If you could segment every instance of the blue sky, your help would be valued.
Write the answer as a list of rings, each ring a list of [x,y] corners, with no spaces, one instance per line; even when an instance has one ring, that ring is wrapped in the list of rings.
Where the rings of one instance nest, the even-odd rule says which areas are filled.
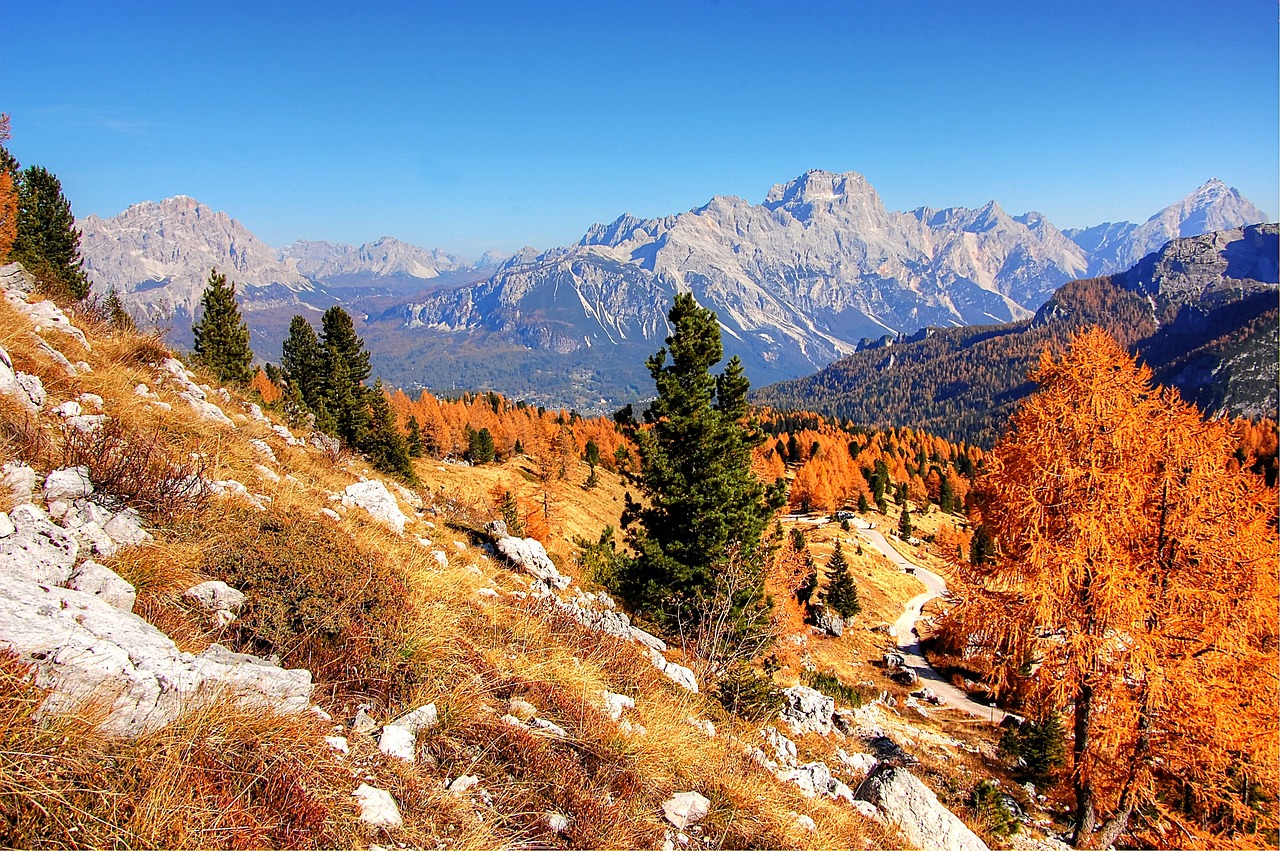
[[[13,114],[12,152],[25,164],[40,163],[58,174],[77,214],[113,215],[134,202],[185,193],[233,215],[274,246],[305,238],[361,243],[386,234],[474,257],[487,248],[547,247],[576,240],[589,225],[628,212],[652,217],[689,209],[720,193],[760,201],[770,187],[812,168],[862,171],[892,209],[982,204],[993,198],[1012,213],[1038,209],[1062,228],[1145,217],[1215,176],[1236,187],[1274,218],[1279,202],[1277,6],[1274,0],[1170,2],[733,2],[615,2],[281,3],[68,2],[21,0],[5,9],[6,40],[0,71],[0,110]]]

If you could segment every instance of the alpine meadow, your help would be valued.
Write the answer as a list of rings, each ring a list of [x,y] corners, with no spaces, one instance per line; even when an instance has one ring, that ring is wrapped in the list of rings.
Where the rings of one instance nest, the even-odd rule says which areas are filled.
[[[641,11],[578,3],[387,4],[374,8],[110,6],[75,2],[10,12],[0,139],[0,846],[37,849],[916,849],[938,851],[1280,847],[1280,201],[1280,23],[1266,3],[1168,4],[1157,15],[1123,4],[875,7],[654,2]]]

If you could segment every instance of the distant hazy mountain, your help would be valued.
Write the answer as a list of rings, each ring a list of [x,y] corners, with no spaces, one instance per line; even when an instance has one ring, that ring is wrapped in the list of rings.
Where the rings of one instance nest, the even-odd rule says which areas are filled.
[[[1256,209],[1213,181],[1155,216],[1144,226],[1114,226],[1105,234],[1074,241],[1037,212],[1012,217],[993,201],[980,208],[920,209],[906,213],[887,211],[874,189],[861,174],[813,171],[773,188],[760,205],[722,195],[687,213],[654,219],[628,216],[592,227],[577,244],[536,254],[526,250],[508,260],[490,279],[474,287],[438,293],[383,315],[418,337],[395,348],[394,367],[431,387],[456,378],[451,353],[463,339],[473,344],[472,359],[501,349],[503,380],[516,380],[510,358],[520,359],[544,384],[502,388],[509,392],[536,393],[546,402],[598,405],[630,400],[632,388],[645,386],[641,352],[655,349],[666,335],[665,313],[676,291],[690,291],[719,314],[728,353],[740,355],[756,383],[805,374],[857,349],[860,340],[914,331],[920,327],[986,324],[1030,317],[1062,283],[1086,275],[1097,251],[1108,257],[1128,256],[1152,240],[1159,229],[1192,230],[1200,223],[1226,221],[1236,226],[1254,221]],[[606,401],[577,392],[587,375]],[[556,357],[577,379],[555,379]]]
[[[1026,377],[1045,345],[1063,345],[1074,331],[1092,324],[1101,325],[1141,356],[1161,383],[1174,387],[1208,414],[1277,417],[1278,288],[1278,225],[1268,223],[1173,240],[1123,273],[1067,283],[1029,320],[997,325],[928,330],[887,344],[874,345],[834,363],[813,375],[764,387],[754,394],[755,402],[786,408],[803,408],[869,425],[911,425],[939,434],[989,445],[997,437],[1015,406],[1034,389]]]
[[[1037,212],[1011,216],[993,201],[981,207],[887,211],[873,187],[860,174],[812,171],[772,188],[760,204],[725,195],[685,213],[647,220],[628,215],[591,227],[578,243],[541,252],[528,247],[505,259],[489,253],[473,266],[441,251],[417,248],[388,237],[360,247],[302,240],[280,251],[265,245],[232,219],[185,197],[138,205],[111,219],[85,218],[83,252],[97,289],[115,285],[135,314],[170,317],[180,343],[211,265],[237,280],[259,353],[274,360],[289,313],[347,303],[362,321],[376,369],[392,384],[450,389],[492,388],[540,402],[601,410],[651,393],[642,363],[668,333],[665,315],[676,292],[690,291],[719,314],[727,352],[741,356],[756,385],[807,374],[857,350],[862,341],[921,329],[1028,319],[1062,283],[1148,252],[1149,246],[1208,225],[1238,227],[1262,215],[1235,192],[1215,180],[1138,226],[1124,223],[1064,234]]]
[[[1104,224],[1085,229],[1070,229],[1064,232],[1090,256],[1088,273],[1092,275],[1107,274],[1128,269],[1147,255],[1158,250],[1172,239],[1234,228],[1244,225],[1265,222],[1265,214],[1234,189],[1215,178],[1178,202],[1157,213],[1141,225],[1125,222]]]

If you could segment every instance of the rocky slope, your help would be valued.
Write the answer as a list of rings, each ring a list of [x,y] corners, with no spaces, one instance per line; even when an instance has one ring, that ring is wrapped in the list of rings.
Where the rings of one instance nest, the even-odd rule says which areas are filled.
[[[871,425],[911,425],[989,446],[1013,409],[1033,388],[1025,379],[1045,345],[1064,343],[1072,331],[1093,324],[1099,324],[1143,357],[1159,382],[1172,386],[1207,414],[1277,418],[1277,225],[1269,223],[1174,240],[1124,273],[1066,284],[1028,321],[970,328],[931,329],[918,335],[889,338],[836,362],[813,375],[760,389],[753,397],[759,403],[817,411]]]

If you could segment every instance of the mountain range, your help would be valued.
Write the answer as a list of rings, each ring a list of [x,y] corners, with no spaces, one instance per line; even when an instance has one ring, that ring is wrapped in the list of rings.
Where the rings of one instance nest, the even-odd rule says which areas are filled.
[[[184,197],[140,204],[111,219],[85,218],[82,251],[96,287],[115,286],[131,310],[147,317],[168,316],[180,342],[210,266],[216,265],[238,282],[258,353],[274,360],[289,315],[343,302],[357,313],[377,371],[391,384],[447,389],[496,389],[542,403],[600,410],[645,397],[649,386],[641,363],[668,334],[665,314],[675,293],[689,290],[718,313],[728,353],[740,355],[756,385],[809,374],[856,350],[863,341],[912,332],[927,326],[962,326],[1029,319],[1067,280],[1119,271],[1175,237],[1263,221],[1262,211],[1216,179],[1138,225],[1122,221],[1065,233],[1035,211],[1012,217],[993,201],[981,207],[887,211],[871,184],[861,174],[812,171],[772,188],[760,204],[724,195],[685,213],[646,220],[629,215],[591,227],[577,243],[540,252],[527,248],[494,267],[494,256],[472,265],[440,250],[427,251],[387,237],[359,248],[303,241],[279,250],[266,245],[229,217]]]
[[[1155,381],[1174,388],[1206,414],[1277,418],[1277,352],[1280,348],[1277,255],[1280,251],[1279,226],[1267,223],[1172,240],[1123,273],[1068,282],[1031,319],[993,325],[925,330],[893,340],[882,340],[811,375],[761,388],[752,395],[755,402],[781,408],[801,408],[870,426],[911,426],[954,439],[991,446],[1017,405],[1035,389],[1026,376],[1047,345],[1061,350],[1075,331],[1098,324],[1122,342],[1153,370]]]

